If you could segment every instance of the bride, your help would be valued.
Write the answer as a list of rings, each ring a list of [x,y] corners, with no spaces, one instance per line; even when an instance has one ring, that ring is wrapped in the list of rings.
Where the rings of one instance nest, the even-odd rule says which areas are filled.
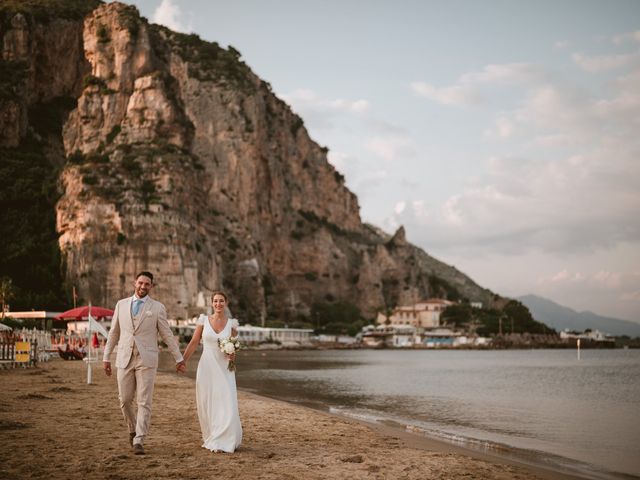
[[[198,416],[204,442],[202,446],[212,451],[234,452],[242,442],[242,428],[239,415],[235,377],[235,373],[228,368],[229,361],[235,361],[235,354],[230,356],[222,353],[218,345],[218,340],[237,335],[238,322],[226,314],[227,296],[222,292],[214,292],[212,296],[213,314],[209,316],[203,314],[198,318],[194,334],[183,355],[186,363],[203,338],[203,351],[197,368],[196,383],[196,399]]]

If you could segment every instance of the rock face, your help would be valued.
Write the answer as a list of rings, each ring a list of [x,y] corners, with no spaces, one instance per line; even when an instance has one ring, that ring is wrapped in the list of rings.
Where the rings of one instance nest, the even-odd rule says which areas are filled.
[[[5,60],[14,56],[37,66],[29,71],[47,71],[54,79],[30,75],[13,103],[3,101],[0,118],[5,145],[16,144],[28,127],[21,113],[46,85],[49,97],[74,94],[78,105],[69,113],[62,134],[66,162],[60,176],[63,193],[57,205],[57,227],[69,285],[76,285],[81,297],[96,304],[109,305],[130,293],[135,272],[148,269],[157,275],[156,297],[162,300],[173,317],[184,318],[204,310],[207,297],[217,288],[230,292],[233,312],[244,321],[259,324],[269,317],[287,320],[308,318],[312,303],[342,301],[354,303],[369,317],[379,309],[436,295],[479,301],[492,307],[502,300],[453,268],[438,261],[406,241],[403,228],[391,236],[361,222],[357,197],[345,187],[343,177],[326,160],[327,151],[311,141],[301,119],[271,92],[270,86],[250,71],[235,50],[147,23],[133,7],[116,2],[98,6],[82,20],[57,25],[61,33],[49,32],[45,43],[24,40],[38,37],[39,26],[28,26],[17,13],[3,37]],[[63,75],[39,59],[54,58],[60,45],[70,45],[65,57],[70,64]]]
[[[61,18],[52,19],[45,23],[28,22],[26,17],[21,13],[17,13],[9,18],[2,35],[2,56],[1,83],[9,83],[2,86],[0,109],[0,147],[17,147],[26,134],[28,121],[28,109],[38,104],[46,104],[57,98],[76,97],[80,91],[82,79],[88,68],[88,63],[84,60],[82,42],[82,25],[77,21]]]

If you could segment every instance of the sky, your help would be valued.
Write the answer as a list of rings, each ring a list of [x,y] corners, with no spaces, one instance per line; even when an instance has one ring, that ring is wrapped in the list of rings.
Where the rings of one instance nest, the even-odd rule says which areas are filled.
[[[640,1],[538,0],[435,1],[423,0],[137,0],[132,2],[150,21],[240,50],[243,59],[303,119],[312,139],[329,149],[328,160],[345,175],[347,185],[359,198],[362,219],[391,233],[404,225],[408,240],[437,258],[465,272],[479,284],[507,297],[537,294],[571,308],[640,322]]]

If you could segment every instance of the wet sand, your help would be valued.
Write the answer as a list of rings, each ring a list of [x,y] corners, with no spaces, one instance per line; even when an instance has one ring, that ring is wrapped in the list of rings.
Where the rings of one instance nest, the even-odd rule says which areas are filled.
[[[145,444],[146,456],[132,455],[125,426],[118,404],[115,375],[109,378],[104,375],[98,363],[93,367],[93,385],[86,384],[86,365],[82,362],[56,360],[31,369],[0,370],[0,479],[46,478],[138,479],[149,478],[194,479],[214,478],[291,479],[336,479],[340,478],[385,479],[568,479],[573,477],[487,455],[467,451],[445,443],[418,437],[389,428],[379,427],[240,391],[239,403],[244,432],[243,444],[235,454],[212,453],[202,448],[195,404],[195,381],[179,374],[159,373],[156,381],[151,429]]]

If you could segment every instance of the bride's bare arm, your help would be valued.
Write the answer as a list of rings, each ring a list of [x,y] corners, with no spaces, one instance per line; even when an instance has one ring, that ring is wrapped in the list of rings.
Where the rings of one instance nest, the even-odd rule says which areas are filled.
[[[200,342],[202,334],[203,329],[203,325],[197,325],[192,338],[185,350],[183,355],[185,363],[187,362],[190,357],[196,350]]]

